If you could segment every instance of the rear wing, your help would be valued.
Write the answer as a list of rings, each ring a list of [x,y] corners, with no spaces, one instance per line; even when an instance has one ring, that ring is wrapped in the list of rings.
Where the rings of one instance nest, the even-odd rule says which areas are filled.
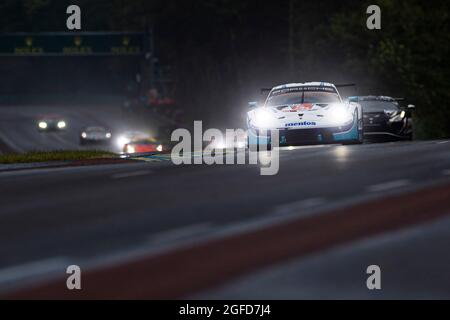
[[[342,84],[336,84],[335,87],[338,88],[357,87],[356,86],[356,84],[352,83],[346,83]],[[261,88],[261,94],[270,93],[268,92],[272,91],[272,88]]]

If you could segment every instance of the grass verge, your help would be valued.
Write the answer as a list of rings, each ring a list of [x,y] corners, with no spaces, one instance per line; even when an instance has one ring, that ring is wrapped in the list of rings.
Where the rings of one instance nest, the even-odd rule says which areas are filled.
[[[32,163],[44,162],[59,161],[77,161],[97,159],[107,159],[112,158],[116,155],[113,153],[102,151],[52,151],[48,152],[30,152],[23,154],[8,154],[0,155],[0,164]]]

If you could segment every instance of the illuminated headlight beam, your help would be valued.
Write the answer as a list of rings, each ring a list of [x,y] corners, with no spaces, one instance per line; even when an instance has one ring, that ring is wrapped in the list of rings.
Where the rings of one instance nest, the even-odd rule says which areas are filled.
[[[57,125],[59,129],[62,129],[66,128],[67,125],[65,121],[59,121],[57,124]]]
[[[119,136],[121,137],[118,137],[117,141],[117,145],[119,148],[123,148],[126,144],[130,143],[130,139],[127,138],[123,136]]]
[[[129,146],[126,147],[126,151],[128,154],[132,154],[136,152],[136,151],[134,147],[129,145]]]
[[[240,149],[245,148],[246,144],[246,142],[244,141],[238,141],[236,145],[238,149]]]
[[[39,126],[40,129],[46,129],[48,128],[48,124],[45,122],[39,122],[38,126]]]
[[[352,121],[353,119],[353,115],[343,106],[336,106],[331,109],[331,114],[330,114],[333,121],[341,125],[346,124]]]
[[[268,111],[263,109],[256,109],[255,112],[253,122],[254,126],[261,129],[267,129],[273,126],[274,124],[274,118],[272,114]]]
[[[399,112],[401,113],[394,113],[389,121],[392,123],[395,122],[400,122],[404,120],[406,116],[406,112],[404,111]]]

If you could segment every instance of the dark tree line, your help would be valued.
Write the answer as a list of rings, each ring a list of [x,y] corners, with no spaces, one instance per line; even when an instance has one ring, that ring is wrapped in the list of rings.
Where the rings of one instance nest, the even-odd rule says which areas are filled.
[[[210,119],[214,124],[241,125],[241,115],[245,113],[247,101],[260,98],[258,88],[293,81],[320,80],[338,82],[357,82],[358,92],[344,92],[348,94],[381,94],[406,97],[409,102],[416,104],[420,135],[424,137],[440,137],[450,135],[450,111],[449,98],[450,66],[449,61],[450,51],[449,2],[412,0],[344,1],[321,0],[313,1],[289,0],[272,1],[248,0],[82,0],[76,1],[46,0],[3,0],[0,6],[2,31],[56,31],[65,29],[65,9],[69,3],[79,4],[83,11],[83,30],[142,30],[152,25],[155,32],[158,55],[162,63],[173,66],[178,100],[193,118]],[[371,4],[378,4],[382,10],[382,30],[370,31],[366,28],[366,8]]]

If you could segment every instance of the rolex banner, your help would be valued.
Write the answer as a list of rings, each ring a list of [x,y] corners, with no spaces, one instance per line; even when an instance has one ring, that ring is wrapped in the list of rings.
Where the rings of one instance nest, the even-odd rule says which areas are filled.
[[[140,55],[145,53],[148,49],[149,38],[147,34],[143,33],[112,33],[94,32],[88,33],[84,32],[82,33],[41,33],[29,34],[21,33],[0,35],[0,56],[82,56],[99,55],[103,56],[126,55]]]

